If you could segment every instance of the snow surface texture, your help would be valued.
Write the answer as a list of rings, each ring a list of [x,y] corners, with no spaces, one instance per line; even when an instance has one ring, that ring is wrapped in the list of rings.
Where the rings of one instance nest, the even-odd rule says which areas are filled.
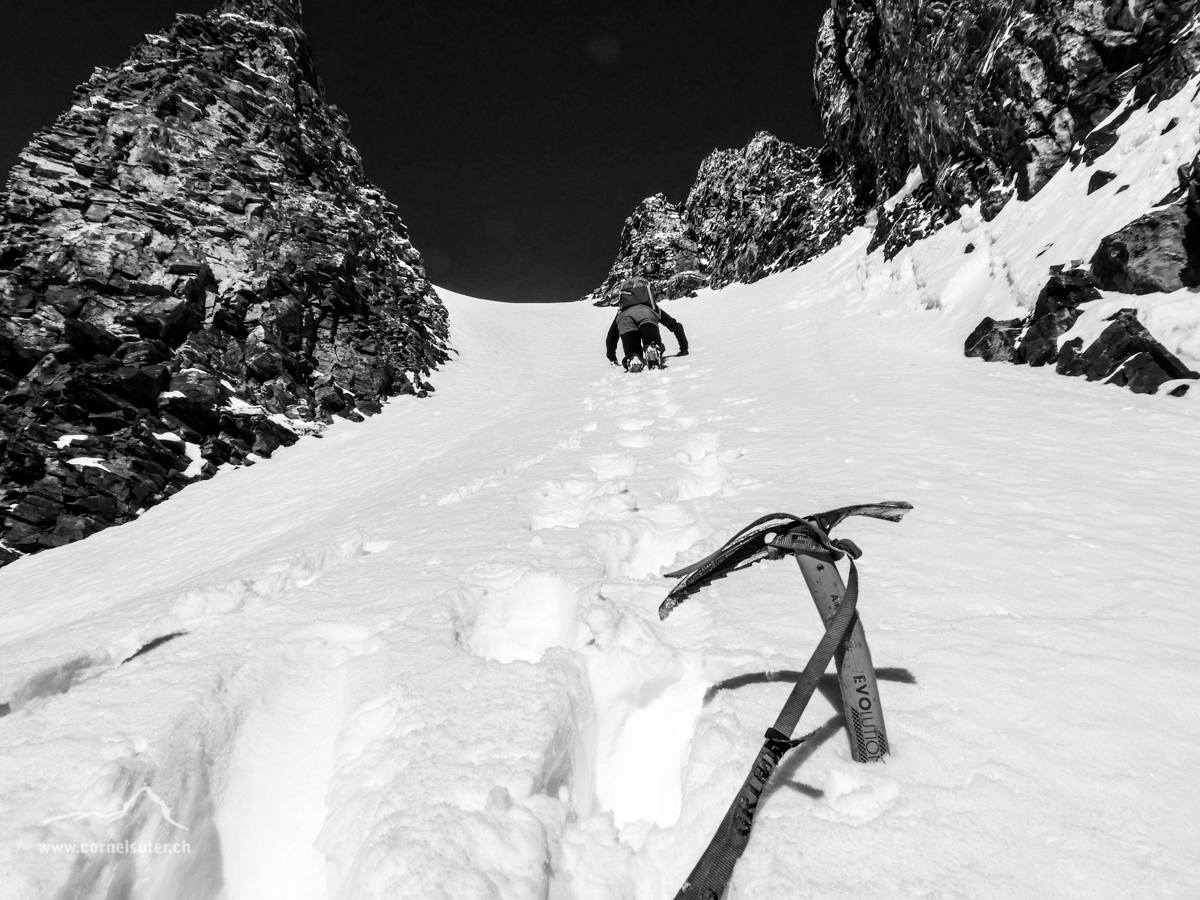
[[[818,737],[786,758],[762,802],[749,848],[735,872],[730,897],[1195,897],[1198,863],[1200,624],[1194,577],[1200,566],[1200,397],[1151,396],[962,357],[961,338],[980,317],[1029,306],[1052,264],[1080,258],[1173,186],[1173,166],[1196,152],[1194,127],[1138,143],[1174,110],[1137,113],[1105,163],[1120,179],[1088,198],[1088,169],[1064,170],[1030,203],[1013,203],[991,224],[970,215],[885,263],[864,228],[806,268],[672,304],[695,348],[663,370],[627,375],[605,365],[601,345],[612,311],[588,306],[496,305],[444,292],[459,354],[427,401],[392,403],[386,414],[197,485],[130,524],[12,564],[0,576],[0,755],[0,896],[306,900],[413,898],[656,900],[672,896],[709,840],[822,629],[793,561],[767,562],[708,587],[660,624],[655,610],[671,584],[659,573],[703,557],[754,517],[891,498],[915,503],[903,524],[851,519],[838,532],[863,546],[861,612],[880,673],[892,753],[883,764],[853,763],[835,695],[818,691],[800,728]],[[1178,338],[1157,335],[1194,366],[1195,294],[1172,299]],[[74,852],[63,843],[159,841],[188,851],[134,854]]]

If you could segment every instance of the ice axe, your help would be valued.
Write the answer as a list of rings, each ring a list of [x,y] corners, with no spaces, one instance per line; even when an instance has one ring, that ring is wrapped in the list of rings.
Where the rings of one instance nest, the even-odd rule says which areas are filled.
[[[857,545],[846,539],[830,539],[829,532],[848,516],[858,515],[898,522],[913,506],[899,500],[845,507],[804,518],[777,512],[754,521],[708,557],[666,576],[681,578],[659,607],[660,618],[665,619],[675,607],[709,583],[762,560],[794,556],[827,629],[783,707],[741,789],[703,855],[676,896],[676,900],[718,900],[729,883],[735,864],[746,848],[760,796],[783,755],[807,739],[790,737],[830,660],[836,659],[847,728],[850,734],[852,754],[857,762],[881,759],[888,749],[875,672],[862,625],[857,615],[858,577],[855,561],[862,555]],[[849,584],[843,583],[834,563],[844,555],[850,558]]]

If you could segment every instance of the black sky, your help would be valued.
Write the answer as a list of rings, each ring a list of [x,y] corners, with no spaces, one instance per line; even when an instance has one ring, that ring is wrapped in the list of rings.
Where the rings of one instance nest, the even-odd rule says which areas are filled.
[[[684,199],[700,160],[715,148],[741,147],[759,129],[802,145],[820,144],[820,124],[812,103],[812,63],[817,27],[829,0],[759,0],[717,3],[505,2],[304,0],[305,25],[327,96],[348,114],[369,175],[398,207],[436,283],[464,293],[509,301],[573,300],[600,283],[614,257],[622,223],[639,200],[660,190],[675,202]],[[212,4],[193,0],[0,0],[0,170],[6,172],[35,131],[49,124],[70,102],[72,89],[98,65],[117,65],[144,33],[164,29],[176,12],[205,12]]]

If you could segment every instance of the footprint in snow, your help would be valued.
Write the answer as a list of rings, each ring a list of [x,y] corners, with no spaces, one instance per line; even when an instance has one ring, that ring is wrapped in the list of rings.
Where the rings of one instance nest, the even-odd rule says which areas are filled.
[[[657,414],[660,418],[673,418],[683,409],[682,404],[670,402],[662,405]]]
[[[827,821],[858,825],[865,824],[877,818],[893,806],[899,794],[899,786],[894,780],[865,773],[834,770],[824,788],[824,797],[812,807],[814,814]]]
[[[705,457],[701,460],[688,466],[674,478],[677,484],[676,499],[683,501],[715,495],[727,487],[729,476],[719,457],[714,454]]]
[[[624,431],[632,432],[641,430],[649,427],[655,423],[650,419],[629,419],[617,423],[617,427]]]
[[[587,464],[598,479],[605,480],[633,475],[637,469],[637,462],[627,454],[621,453],[613,453],[595,456],[588,459]]]
[[[654,445],[654,437],[649,434],[634,434],[621,435],[615,438],[614,443],[620,446],[631,448],[645,448]]]
[[[664,568],[672,566],[681,552],[691,547],[706,535],[689,510],[675,503],[666,502],[646,509],[639,509],[636,514],[612,524],[601,532],[590,536],[585,549],[602,567],[606,579],[638,579],[659,575]],[[665,482],[664,487],[674,486]]]
[[[538,491],[519,498],[518,503],[525,511],[532,530],[559,527],[575,528],[592,519],[618,518],[638,509],[636,501],[623,482],[612,480],[596,485],[589,481],[548,481]]]
[[[681,443],[682,462],[695,463],[700,461],[710,454],[718,450],[721,444],[721,438],[719,434],[713,433],[701,433],[689,437]]]
[[[500,662],[536,662],[552,647],[581,648],[591,639],[591,633],[578,617],[588,600],[585,593],[554,572],[520,565],[493,566],[472,574],[476,583],[460,589],[452,605],[456,638],[476,656]]]

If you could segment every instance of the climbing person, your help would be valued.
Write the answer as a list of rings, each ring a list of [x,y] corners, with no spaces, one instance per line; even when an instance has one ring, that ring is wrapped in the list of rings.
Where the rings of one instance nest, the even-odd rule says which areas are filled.
[[[619,289],[619,309],[610,327],[606,340],[606,356],[612,364],[617,364],[616,350],[619,339],[624,353],[623,365],[628,371],[639,372],[645,367],[660,368],[665,350],[659,328],[660,323],[671,331],[679,345],[679,357],[688,355],[688,342],[682,324],[659,307],[655,301],[648,282],[642,276],[635,276],[622,283]]]

